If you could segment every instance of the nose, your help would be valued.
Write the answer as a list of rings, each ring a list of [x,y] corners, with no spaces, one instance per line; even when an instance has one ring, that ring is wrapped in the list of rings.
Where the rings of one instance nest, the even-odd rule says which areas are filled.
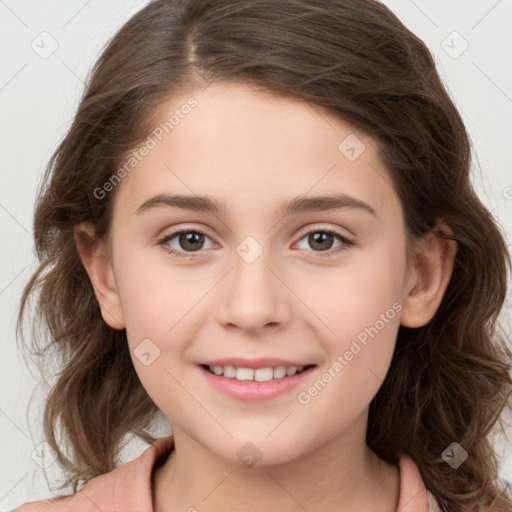
[[[252,262],[234,251],[231,270],[224,279],[221,302],[218,308],[218,322],[228,329],[238,329],[252,334],[281,329],[290,321],[290,315],[289,302],[291,294],[281,276],[276,264],[272,262],[269,251],[264,251]]]

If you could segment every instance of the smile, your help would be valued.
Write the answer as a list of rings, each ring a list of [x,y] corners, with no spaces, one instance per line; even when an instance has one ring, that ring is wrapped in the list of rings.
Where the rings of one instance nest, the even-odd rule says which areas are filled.
[[[235,357],[223,359],[204,361],[196,366],[208,386],[224,395],[246,402],[251,402],[272,399],[282,395],[286,395],[299,386],[304,386],[311,375],[317,368],[317,364],[309,364],[304,361],[294,361],[272,358],[248,359]]]
[[[216,365],[204,365],[203,367],[213,374],[218,376],[222,376],[226,378],[235,379],[239,381],[248,381],[265,382],[273,380],[280,379],[302,373],[307,367],[305,366],[283,366],[259,368],[257,369],[242,367],[237,367],[229,365],[224,366]]]

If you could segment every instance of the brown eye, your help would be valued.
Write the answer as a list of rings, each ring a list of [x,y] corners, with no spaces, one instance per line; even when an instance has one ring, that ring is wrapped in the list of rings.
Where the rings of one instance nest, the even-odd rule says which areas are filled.
[[[310,252],[315,252],[319,256],[329,256],[348,248],[349,246],[354,245],[354,243],[341,234],[334,231],[319,229],[310,230],[303,232],[298,244],[303,243],[303,245],[307,245],[307,247],[298,247],[301,249],[306,249],[310,248]],[[334,245],[337,239],[339,241],[338,245]]]
[[[159,243],[166,251],[176,256],[195,257],[195,252],[199,252],[203,249],[211,248],[215,245],[207,235],[198,229],[190,230],[180,230],[165,236]]]
[[[181,248],[187,251],[195,251],[201,249],[204,244],[204,236],[202,233],[194,232],[183,232],[178,235],[178,242]]]
[[[326,232],[316,232],[308,235],[308,242],[314,250],[327,250],[331,248],[334,240],[333,234]]]

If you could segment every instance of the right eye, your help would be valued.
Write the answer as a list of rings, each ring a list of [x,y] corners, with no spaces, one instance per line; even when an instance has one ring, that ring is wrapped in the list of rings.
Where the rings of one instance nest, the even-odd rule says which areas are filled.
[[[209,239],[208,235],[201,230],[195,228],[193,229],[185,229],[174,231],[174,232],[163,237],[159,242],[163,249],[169,253],[179,257],[194,258],[198,256],[192,253],[198,252],[202,249],[204,249],[205,237]]]

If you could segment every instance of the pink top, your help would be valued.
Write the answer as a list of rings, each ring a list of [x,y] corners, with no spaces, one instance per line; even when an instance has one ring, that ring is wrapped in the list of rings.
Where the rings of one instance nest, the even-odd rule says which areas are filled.
[[[18,508],[13,512],[62,512],[71,510],[75,512],[122,512],[153,512],[152,497],[152,471],[155,464],[173,449],[173,440],[171,436],[159,439],[134,460],[121,465],[112,471],[89,480],[75,495],[27,503]],[[397,512],[440,512],[433,496],[425,487],[416,465],[410,457],[403,455],[399,459],[400,483],[400,494]]]

